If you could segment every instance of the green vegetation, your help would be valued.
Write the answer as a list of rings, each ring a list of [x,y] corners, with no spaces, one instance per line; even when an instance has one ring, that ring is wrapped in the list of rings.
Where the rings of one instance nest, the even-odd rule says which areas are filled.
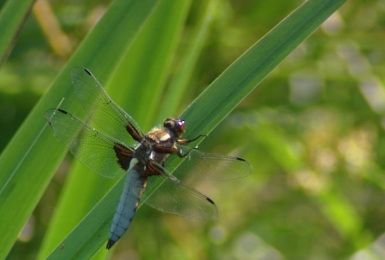
[[[19,259],[44,259],[50,255],[52,259],[84,258],[95,254],[94,258],[104,258],[108,255],[146,259],[222,259],[227,257],[239,259],[338,259],[362,255],[383,258],[380,249],[384,230],[382,205],[385,201],[383,118],[385,96],[382,81],[383,54],[382,39],[384,7],[380,0],[363,3],[340,0],[280,1],[274,4],[257,1],[173,1],[154,0],[138,1],[116,0],[96,3],[91,1],[52,3],[51,12],[41,17],[42,6],[33,8],[32,16],[22,23],[28,1],[10,18],[5,19],[6,3],[0,11],[0,24],[22,25],[18,39],[13,39],[18,29],[10,29],[0,40],[2,58],[6,57],[12,41],[17,43],[0,70],[0,143],[3,149],[0,159],[0,258]],[[64,96],[65,105],[71,108],[71,85],[69,73],[74,66],[87,66],[106,86],[111,96],[147,130],[167,116],[182,115],[188,126],[186,136],[210,134],[201,145],[202,150],[240,154],[253,164],[252,175],[239,180],[211,183],[199,178],[191,185],[215,199],[220,211],[219,219],[211,223],[193,223],[175,216],[160,213],[146,206],[141,207],[127,233],[110,253],[104,249],[115,201],[121,191],[121,181],[105,179],[92,173],[81,164],[66,156],[66,149],[55,140],[44,118],[44,111],[57,106]],[[62,31],[56,28],[67,40],[58,41],[43,29],[50,15],[55,18]],[[189,182],[194,174],[187,165],[179,176]],[[69,59],[65,46],[81,42]],[[148,195],[160,184],[155,180],[148,190]],[[105,15],[94,28],[95,21],[105,11]]]

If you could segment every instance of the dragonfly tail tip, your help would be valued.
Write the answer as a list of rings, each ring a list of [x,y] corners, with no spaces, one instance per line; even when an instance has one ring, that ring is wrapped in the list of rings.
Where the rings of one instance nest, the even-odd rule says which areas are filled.
[[[106,246],[106,249],[110,249],[115,243],[116,241],[109,239]]]

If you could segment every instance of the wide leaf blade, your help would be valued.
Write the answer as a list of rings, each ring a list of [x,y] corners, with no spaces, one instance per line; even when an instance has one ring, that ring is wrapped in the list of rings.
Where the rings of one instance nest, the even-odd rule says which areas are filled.
[[[108,11],[95,28],[86,38],[43,98],[39,101],[0,157],[0,209],[2,213],[0,217],[0,231],[2,235],[0,239],[0,258],[5,258],[21,229],[42,195],[54,172],[61,161],[66,151],[66,147],[57,145],[51,132],[44,117],[45,112],[49,109],[56,107],[64,96],[69,101],[71,96],[70,72],[73,67],[82,65],[91,68],[95,68],[95,71],[104,82],[112,72],[120,57],[120,50],[130,43],[153,7],[155,0],[134,1],[116,0],[112,4]],[[90,107],[93,101],[89,99],[89,103],[84,105]],[[102,59],[104,64],[99,64]],[[125,30],[124,34],[119,32]]]

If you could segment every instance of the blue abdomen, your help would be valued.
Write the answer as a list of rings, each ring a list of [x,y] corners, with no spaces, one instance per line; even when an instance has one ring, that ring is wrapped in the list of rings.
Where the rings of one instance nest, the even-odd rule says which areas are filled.
[[[142,178],[140,173],[137,171],[137,167],[135,165],[128,170],[125,184],[124,189],[121,195],[119,203],[114,215],[112,224],[110,228],[110,235],[109,240],[107,244],[107,249],[111,248],[116,241],[122,236],[127,229],[133,218],[136,210],[139,204],[140,198],[144,189],[146,180]]]

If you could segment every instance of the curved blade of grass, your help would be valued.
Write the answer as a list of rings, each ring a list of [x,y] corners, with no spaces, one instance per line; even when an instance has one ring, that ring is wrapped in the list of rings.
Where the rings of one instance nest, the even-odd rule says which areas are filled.
[[[156,113],[156,107],[150,104],[158,104],[162,96],[161,94],[166,76],[168,74],[170,61],[173,57],[178,42],[181,36],[181,32],[186,19],[191,0],[175,1],[161,0],[147,20],[141,30],[130,47],[123,56],[108,85],[108,91],[112,98],[137,119],[141,126],[148,127],[145,123],[146,118],[139,116],[144,114],[148,117]],[[111,181],[91,173],[87,174],[82,164],[76,163],[65,186],[60,200],[39,254],[39,259],[44,259],[64,237],[84,216],[101,197],[111,185]],[[160,55],[149,56],[149,53],[157,53]],[[132,102],[133,98],[144,101],[138,101]],[[95,248],[101,247],[99,243]],[[72,201],[78,201],[75,205]],[[107,236],[103,236],[104,242]]]
[[[188,135],[192,136],[203,133],[209,133],[243,98],[247,96],[265,76],[312,32],[330,15],[341,5],[346,1],[344,0],[315,0],[306,2],[298,8],[264,37],[247,51],[215,80],[186,110],[183,114],[189,124]],[[80,244],[74,251],[89,250],[81,247],[92,247],[96,240],[104,240],[97,235],[109,233],[107,222],[99,221],[104,218],[112,219],[111,205],[117,201],[123,180],[122,178],[105,196],[59,246],[55,250],[50,257],[54,259],[66,258],[62,253],[67,244],[73,245]],[[149,189],[147,197],[162,183],[158,182]],[[97,224],[94,219],[99,219]]]
[[[163,100],[163,104],[157,116],[157,121],[160,121],[174,113],[179,107],[185,92],[186,92],[188,85],[190,79],[195,65],[201,52],[203,46],[213,17],[213,14],[218,5],[218,0],[209,0],[202,3],[200,15],[198,23],[188,37],[187,45],[184,49],[183,56],[180,66],[175,66],[174,76],[165,96]]]
[[[237,104],[245,97],[295,48],[307,37],[340,6],[346,1],[344,0],[311,0],[307,1],[281,22],[259,41],[242,55],[230,66],[196,99],[191,104],[182,115],[191,125],[187,130],[187,136],[199,133],[208,134],[215,126],[219,124],[224,117],[232,111]]]
[[[18,33],[19,33],[20,29],[25,21],[34,2],[34,0],[21,0],[19,1],[7,1],[1,9],[0,16],[0,26],[1,30],[0,45],[0,65],[4,62],[10,52],[12,48]]]
[[[137,119],[138,123],[145,129],[152,126],[154,118],[165,84],[167,77],[183,28],[188,12],[191,0],[177,1],[166,1],[160,1],[159,7],[145,24],[142,32],[125,55],[125,59],[116,71],[114,77],[110,83],[112,85],[119,85],[124,84],[132,87],[126,89],[125,93],[120,93],[125,95],[126,108],[130,115]],[[143,89],[141,95],[136,94]]]
[[[103,81],[107,79],[119,60],[121,53],[131,42],[156,1],[152,0],[137,1],[115,0],[112,4],[105,15],[90,34],[86,38],[43,98],[39,101],[4,151],[0,158],[0,234],[0,259],[5,257],[16,239],[19,232],[39,200],[59,163],[62,159],[66,151],[66,147],[56,145],[53,137],[44,117],[45,111],[56,106],[63,97],[71,98],[69,78],[69,72],[73,67],[83,65],[93,69]],[[85,106],[91,105],[92,99],[89,104],[85,104]]]
[[[120,181],[116,183],[108,194],[109,199],[103,197],[100,201],[80,223],[53,252],[47,259],[53,259],[57,260],[61,259],[65,260],[68,259],[89,259],[100,247],[106,240],[111,222],[112,217],[116,207],[116,201],[118,200],[124,185],[124,177]],[[98,227],[95,230],[94,227]]]

